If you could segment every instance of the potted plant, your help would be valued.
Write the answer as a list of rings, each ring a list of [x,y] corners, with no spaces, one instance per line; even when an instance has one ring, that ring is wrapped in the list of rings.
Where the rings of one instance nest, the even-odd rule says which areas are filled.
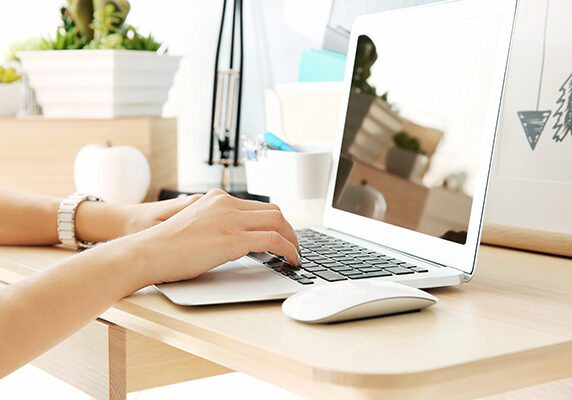
[[[30,84],[36,93],[37,99],[46,117],[75,118],[109,118],[125,116],[160,116],[181,57],[170,56],[151,35],[143,36],[132,26],[125,23],[130,8],[128,0],[68,0],[68,6],[61,9],[62,25],[58,28],[55,38],[44,38],[36,42],[32,49],[17,52],[16,56],[21,60],[23,69],[29,76]]]
[[[394,135],[393,139],[394,145],[388,151],[386,157],[386,168],[388,172],[415,181],[420,180],[428,162],[428,157],[422,149],[419,140],[406,132],[402,131]]]
[[[0,116],[14,116],[17,114],[21,101],[21,95],[22,91],[21,82],[21,75],[18,74],[14,68],[6,68],[0,67]]]

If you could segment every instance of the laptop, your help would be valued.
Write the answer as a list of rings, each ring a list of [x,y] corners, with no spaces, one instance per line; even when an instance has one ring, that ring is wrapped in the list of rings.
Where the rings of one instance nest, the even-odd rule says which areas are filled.
[[[469,281],[475,272],[488,181],[517,4],[517,0],[461,0],[366,15],[357,18],[351,32],[342,98],[322,226],[304,228],[297,231],[302,252],[302,267],[294,267],[270,253],[255,253],[220,266],[192,280],[157,285],[158,289],[175,304],[200,305],[282,299],[304,289],[342,280],[370,279],[394,281],[420,288],[456,285]]]

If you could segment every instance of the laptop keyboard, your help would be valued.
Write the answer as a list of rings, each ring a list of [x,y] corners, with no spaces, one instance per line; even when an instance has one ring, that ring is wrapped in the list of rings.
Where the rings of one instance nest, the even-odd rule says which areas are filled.
[[[300,267],[293,266],[283,259],[268,253],[250,253],[249,256],[258,260],[271,269],[303,285],[312,285],[317,277],[330,282],[351,279],[365,279],[428,272],[427,269],[366,248],[310,229],[296,230],[302,255],[302,263]]]

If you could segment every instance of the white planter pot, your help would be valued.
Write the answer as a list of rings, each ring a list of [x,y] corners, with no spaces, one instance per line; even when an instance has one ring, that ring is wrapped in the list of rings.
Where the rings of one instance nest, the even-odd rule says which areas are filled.
[[[21,81],[18,81],[10,83],[0,83],[0,116],[13,116],[17,115],[19,108],[20,110],[21,102],[22,88]]]
[[[134,116],[160,116],[180,60],[179,56],[161,55],[154,52],[122,50],[62,50],[58,51],[29,51],[17,53],[21,60],[24,71],[28,73],[31,87],[35,90],[38,102],[42,107],[44,116],[56,118],[108,118]]]

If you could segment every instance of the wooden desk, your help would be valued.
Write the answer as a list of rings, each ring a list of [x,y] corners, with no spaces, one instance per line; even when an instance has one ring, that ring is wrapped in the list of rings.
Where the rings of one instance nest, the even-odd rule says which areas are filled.
[[[465,286],[431,290],[442,301],[436,306],[421,312],[326,326],[310,326],[291,321],[281,313],[279,302],[188,308],[173,305],[152,288],[147,288],[117,303],[101,316],[102,322],[93,323],[39,360],[44,368],[59,361],[59,374],[94,397],[115,399],[124,398],[127,391],[235,370],[246,373],[305,396],[324,399],[409,398],[474,398],[572,376],[572,263],[569,259],[483,246],[475,279]],[[10,283],[49,266],[71,254],[61,249],[2,247],[0,251],[0,280]],[[101,337],[102,331],[106,340],[100,340],[101,352],[78,351],[90,339]],[[61,354],[49,355],[55,351],[66,352],[66,346],[72,346],[74,357],[67,363],[62,363]],[[104,358],[88,363],[80,357]],[[69,363],[75,363],[71,374]]]

